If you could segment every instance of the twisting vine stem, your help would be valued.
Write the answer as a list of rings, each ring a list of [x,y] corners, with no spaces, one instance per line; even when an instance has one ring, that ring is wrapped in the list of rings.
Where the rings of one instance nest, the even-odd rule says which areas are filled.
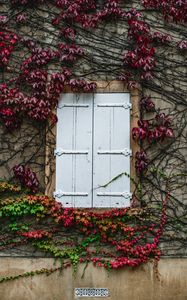
[[[69,0],[44,1],[40,0],[11,0],[2,2],[0,20],[0,97],[0,136],[1,154],[0,161],[2,181],[0,183],[0,216],[1,220],[0,245],[1,251],[21,251],[22,247],[29,244],[34,248],[61,259],[69,259],[76,270],[77,263],[91,261],[97,265],[110,269],[127,265],[136,266],[153,258],[158,260],[160,256],[159,242],[163,255],[186,255],[186,224],[187,166],[186,161],[187,145],[186,134],[187,130],[186,71],[185,61],[187,46],[185,21],[186,23],[186,1],[161,0],[157,1],[145,0],[124,1],[110,0],[103,1]],[[53,141],[46,139],[46,131],[51,129],[48,120],[53,123],[57,121],[54,111],[61,93],[68,87],[73,91],[93,92],[96,87],[95,81],[99,79],[109,81],[115,79],[122,80],[129,90],[137,87],[140,91],[140,119],[132,132],[133,137],[140,145],[141,150],[135,154],[135,165],[138,177],[133,203],[141,203],[141,208],[114,210],[102,214],[63,208],[53,200],[40,195],[28,195],[30,193],[43,192],[44,186],[45,146],[54,147]],[[72,234],[72,229],[79,234],[79,240]],[[48,273],[48,269],[40,272]]]

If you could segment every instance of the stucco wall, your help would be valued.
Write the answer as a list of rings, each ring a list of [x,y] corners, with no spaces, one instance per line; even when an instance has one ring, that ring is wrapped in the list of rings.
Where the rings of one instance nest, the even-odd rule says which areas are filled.
[[[102,287],[110,289],[110,296],[106,299],[115,300],[187,300],[187,259],[168,259],[164,258],[159,263],[160,281],[156,277],[152,265],[148,264],[135,269],[128,268],[121,270],[106,272],[105,270],[96,268],[91,265],[87,267],[84,277],[81,278],[84,266],[80,266],[76,277],[74,277],[70,268],[65,270],[61,273],[57,272],[49,276],[43,275],[37,275],[31,278],[24,278],[17,280],[0,284],[0,300],[74,300],[74,287]],[[29,270],[35,270],[40,268],[53,266],[54,260],[41,258],[36,259],[16,258],[5,258],[0,258],[0,276],[20,274]],[[100,298],[88,298],[95,300]],[[89,299],[87,298],[78,298],[81,299]]]

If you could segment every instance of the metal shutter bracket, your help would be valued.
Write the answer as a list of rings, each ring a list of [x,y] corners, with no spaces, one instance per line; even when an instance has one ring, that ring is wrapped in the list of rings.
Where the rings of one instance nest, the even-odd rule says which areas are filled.
[[[60,156],[66,154],[88,154],[88,151],[86,150],[65,150],[61,148],[56,149],[54,151],[54,155],[56,156]]]
[[[102,104],[97,104],[97,107],[123,107],[125,109],[132,109],[132,104],[130,103],[119,104],[113,103],[106,103]]]
[[[71,104],[65,103],[63,104],[59,107],[58,108],[60,109],[64,107],[76,107],[74,108],[79,107],[84,107],[82,108],[86,107],[84,108],[91,106],[88,104],[80,104],[82,103],[76,104],[77,103],[73,104],[74,103]]]
[[[113,192],[114,193],[110,192],[112,193],[108,192],[102,192],[104,193],[100,192],[99,193],[98,191],[97,196],[109,196],[120,197],[124,197],[126,199],[131,199],[132,197],[132,193],[126,192],[127,191],[123,192],[117,192],[119,193],[115,192],[117,193]]]
[[[88,193],[80,192],[63,192],[62,190],[58,190],[53,193],[54,197],[56,197],[60,198],[64,196],[88,196]]]
[[[99,154],[122,154],[126,156],[131,156],[132,154],[132,150],[127,148],[126,148],[122,150],[109,150],[111,151],[105,150],[98,150],[97,154],[98,153]]]

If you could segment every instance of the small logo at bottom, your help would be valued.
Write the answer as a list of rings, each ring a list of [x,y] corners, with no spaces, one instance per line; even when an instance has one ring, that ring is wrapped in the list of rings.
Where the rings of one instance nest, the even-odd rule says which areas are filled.
[[[109,295],[109,290],[106,288],[75,288],[75,297],[104,297],[108,297]]]

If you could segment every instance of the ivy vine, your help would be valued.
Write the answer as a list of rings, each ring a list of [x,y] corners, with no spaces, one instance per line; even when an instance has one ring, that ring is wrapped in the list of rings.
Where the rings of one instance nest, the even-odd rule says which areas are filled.
[[[186,136],[187,121],[185,61],[187,46],[186,33],[187,9],[185,1],[163,0],[122,1],[114,0],[99,1],[93,0],[60,0],[52,1],[34,0],[10,0],[3,2],[0,18],[0,129],[2,133],[0,138],[1,152],[0,165],[2,169],[0,185],[0,250],[4,252],[14,249],[18,250],[28,245],[43,254],[57,258],[63,263],[61,267],[37,270],[20,275],[0,278],[1,282],[43,273],[50,274],[72,264],[76,272],[77,263],[93,262],[96,266],[105,268],[109,270],[129,266],[135,267],[154,259],[157,264],[161,255],[185,255],[186,227],[186,153],[187,149]],[[98,78],[102,80],[121,80],[129,90],[138,89],[140,94],[140,119],[132,130],[132,137],[140,146],[140,150],[134,156],[137,179],[131,178],[135,185],[135,189],[131,208],[110,210],[103,213],[63,207],[52,198],[42,195],[44,184],[45,145],[54,150],[54,140],[46,140],[46,132],[52,132],[52,126],[58,121],[54,112],[61,94],[69,89],[73,92],[94,92],[97,87],[95,82]]]

